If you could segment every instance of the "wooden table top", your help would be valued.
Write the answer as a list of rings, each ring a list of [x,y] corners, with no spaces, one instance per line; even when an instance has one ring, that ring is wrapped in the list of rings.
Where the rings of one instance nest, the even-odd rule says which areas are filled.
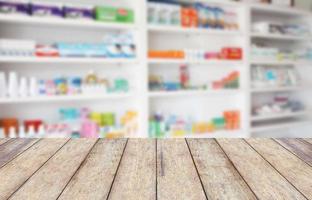
[[[77,199],[150,200],[198,200],[207,199],[250,200],[254,199],[275,200],[312,199],[312,139],[216,139],[175,139],[169,140],[135,139],[104,140],[88,139],[4,139],[0,140],[0,199],[36,200],[63,199],[70,200]]]

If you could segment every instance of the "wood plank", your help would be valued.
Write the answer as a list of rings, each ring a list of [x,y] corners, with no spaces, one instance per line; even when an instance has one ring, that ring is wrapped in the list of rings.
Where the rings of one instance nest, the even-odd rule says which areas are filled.
[[[67,142],[67,140],[61,139],[44,139],[35,144],[27,150],[22,154],[0,169],[0,199],[6,199],[19,188],[22,184],[46,162],[53,154]]]
[[[272,199],[276,200],[295,199],[297,200],[302,199],[307,199],[299,192],[282,176],[267,162],[253,149],[242,139],[217,139],[218,142],[235,166],[244,179],[259,199]]]
[[[108,195],[111,186],[124,150],[127,140],[122,139],[118,140],[100,140],[95,146],[87,158],[83,165],[75,175],[58,199],[66,200],[66,199],[70,200],[74,199],[79,200],[90,199],[94,200],[101,199],[106,199]]]
[[[305,138],[307,139],[303,139],[311,144],[312,144],[312,139],[311,138]]]
[[[23,152],[34,144],[39,140],[37,139],[12,139],[0,146],[0,168],[7,163]]]
[[[156,199],[156,140],[131,139],[128,143],[119,169],[117,174],[110,194],[108,199],[115,200],[125,199],[130,200],[151,200]]]
[[[289,181],[309,199],[312,199],[312,168],[306,163],[294,155],[277,143],[271,139],[248,139],[247,142],[267,160],[276,169]]]
[[[311,166],[312,166],[312,144],[302,139],[277,139],[276,141],[281,145],[296,155]]]
[[[85,158],[93,147],[97,140],[95,139],[72,139],[63,147],[46,163],[39,169],[37,173],[32,176],[19,190],[14,193],[10,199],[21,199],[25,200],[29,199],[34,200],[39,200],[43,199],[47,200],[52,199],[56,199],[61,193],[66,185],[70,180]]]
[[[0,145],[4,144],[5,143],[11,139],[5,138],[4,139],[0,139]]]
[[[236,170],[215,140],[209,139],[203,140],[193,139],[189,139],[188,143],[196,165],[200,176],[204,186],[208,199],[212,200],[216,199],[247,200],[257,199],[248,186],[244,181],[240,175]]]
[[[184,200],[199,200],[206,199],[205,194],[203,189],[195,167],[192,158],[190,154],[185,140],[181,139],[170,139],[166,140],[158,140],[157,143],[157,195],[159,200],[175,199]]]

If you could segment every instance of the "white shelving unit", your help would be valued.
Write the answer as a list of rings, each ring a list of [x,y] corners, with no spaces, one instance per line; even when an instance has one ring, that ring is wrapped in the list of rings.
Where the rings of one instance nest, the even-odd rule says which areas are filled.
[[[0,38],[33,39],[41,42],[70,41],[88,41],[92,42],[101,41],[105,33],[133,32],[137,39],[137,59],[61,58],[9,57],[0,57],[0,71],[8,72],[13,70],[26,76],[36,75],[45,76],[76,73],[83,75],[91,69],[105,75],[123,75],[128,77],[132,87],[131,93],[127,94],[89,95],[20,98],[0,99],[0,117],[18,117],[22,119],[33,118],[44,116],[45,120],[50,121],[56,119],[57,110],[67,106],[82,107],[88,106],[103,111],[114,111],[118,112],[133,108],[139,112],[139,132],[137,137],[148,137],[149,125],[149,117],[155,112],[161,112],[182,115],[190,114],[199,119],[208,119],[220,115],[223,111],[236,109],[241,111],[241,130],[193,135],[184,137],[208,138],[215,137],[247,137],[255,135],[259,136],[263,132],[294,128],[311,125],[312,130],[311,112],[307,111],[269,116],[252,116],[251,111],[256,95],[271,95],[277,92],[287,92],[294,93],[304,101],[309,111],[312,107],[312,103],[308,101],[312,94],[306,86],[312,84],[308,76],[312,70],[308,68],[312,63],[308,61],[253,60],[250,55],[251,41],[256,40],[290,43],[309,43],[312,39],[311,37],[286,36],[269,34],[257,34],[250,31],[254,16],[259,17],[287,20],[293,18],[308,21],[312,18],[312,13],[292,8],[283,8],[265,5],[253,5],[237,2],[214,0],[183,0],[179,2],[202,2],[235,10],[239,15],[238,20],[240,28],[238,31],[219,30],[153,25],[147,23],[147,0],[120,0],[116,1],[104,0],[56,0],[55,2],[81,3],[97,5],[106,5],[129,8],[135,10],[135,24],[104,23],[91,21],[81,21],[5,15],[0,14]],[[187,64],[193,77],[203,80],[211,79],[216,74],[224,74],[236,70],[240,72],[240,88],[235,90],[196,90],[172,92],[161,91],[157,92],[148,90],[149,75],[153,73],[171,75],[175,73],[182,64]],[[206,48],[208,45],[210,49],[226,46],[239,46],[243,48],[245,58],[241,61],[224,61],[220,60],[198,61],[179,59],[150,59],[147,55],[148,49],[167,49]],[[250,72],[253,65],[267,65],[276,67],[295,66],[300,69],[303,76],[304,85],[299,87],[275,88],[255,89],[251,88]]]
[[[256,60],[249,56],[250,62],[250,70],[255,66],[268,66],[281,68],[287,66],[294,66],[299,72],[302,77],[302,81],[301,85],[293,87],[271,87],[256,89],[251,88],[251,98],[251,106],[250,110],[251,116],[251,126],[250,131],[252,136],[263,137],[288,137],[290,136],[297,137],[309,135],[306,130],[311,130],[312,126],[311,119],[311,112],[308,111],[311,109],[311,103],[309,100],[310,93],[309,88],[310,81],[306,74],[307,73],[312,73],[308,66],[311,66],[311,61],[299,60]],[[286,8],[264,5],[250,5],[250,26],[251,26],[254,21],[259,21],[263,20],[270,21],[274,23],[287,23],[291,22],[304,23],[308,22],[312,17],[311,12],[301,10],[293,8]],[[293,113],[286,113],[258,116],[252,116],[252,108],[254,104],[259,105],[259,101],[265,103],[268,99],[273,98],[276,93],[285,93],[295,97],[305,104],[306,109],[307,110]],[[298,46],[306,46],[310,45],[312,37],[306,36],[289,36],[274,34],[265,34],[253,33],[250,27],[249,31],[250,39],[250,43],[257,41],[266,42],[271,45],[284,49],[288,49],[290,50]],[[311,26],[311,22],[307,24]],[[304,131],[307,126],[309,128]]]

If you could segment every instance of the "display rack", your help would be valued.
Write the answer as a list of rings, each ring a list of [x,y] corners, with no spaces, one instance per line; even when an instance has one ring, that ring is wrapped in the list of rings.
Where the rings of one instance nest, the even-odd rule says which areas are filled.
[[[239,130],[227,131],[221,131],[213,133],[188,135],[182,137],[208,138],[215,137],[233,137],[231,138],[258,136],[265,132],[294,128],[299,130],[300,126],[312,126],[311,115],[312,104],[309,100],[310,92],[308,86],[312,83],[307,75],[312,71],[308,67],[312,65],[312,61],[293,61],[257,60],[250,57],[252,41],[257,40],[279,42],[289,42],[296,44],[307,43],[311,42],[311,37],[303,37],[253,33],[250,28],[255,16],[268,18],[268,16],[287,19],[292,18],[308,21],[312,18],[312,13],[292,8],[283,8],[266,5],[252,5],[240,2],[203,0],[193,1],[179,1],[184,3],[201,2],[235,10],[239,14],[238,18],[239,30],[217,30],[156,25],[148,24],[147,17],[147,0],[123,0],[117,1],[81,0],[77,3],[126,7],[135,10],[135,24],[88,22],[78,22],[73,20],[45,19],[34,17],[0,15],[0,38],[11,36],[16,39],[34,39],[46,42],[54,42],[60,40],[84,40],[93,42],[102,38],[101,34],[108,32],[116,32],[129,31],[136,34],[137,58],[133,59],[67,58],[0,57],[0,71],[8,72],[12,70],[30,75],[34,74],[38,75],[57,74],[76,72],[82,74],[91,68],[105,74],[126,74],[132,84],[133,91],[124,94],[88,95],[0,99],[0,117],[20,117],[21,119],[34,118],[44,115],[47,121],[51,121],[56,118],[55,111],[65,105],[79,107],[89,106],[104,110],[117,111],[129,109],[136,109],[139,114],[139,132],[133,137],[149,137],[149,117],[156,112],[179,114],[192,114],[195,118],[208,119],[228,109],[238,109],[241,114],[241,126]],[[149,91],[149,76],[153,72],[164,74],[170,74],[184,64],[188,65],[191,70],[196,70],[195,75],[202,79],[208,78],[206,74],[225,73],[235,69],[240,72],[240,87],[236,89],[204,90],[191,90],[171,92],[167,91]],[[179,59],[159,59],[149,58],[147,52],[153,48],[205,48],[207,44],[218,47],[228,43],[232,45],[240,45],[244,52],[243,60],[239,61],[214,60],[208,61],[199,61]],[[268,65],[273,67],[294,66],[303,74],[303,85],[299,87],[290,87],[255,89],[251,88],[250,70],[256,65]],[[306,104],[306,110],[298,113],[287,113],[269,116],[253,116],[251,112],[256,95],[269,95],[277,92],[284,92],[295,93]],[[76,0],[67,0],[66,2],[76,3]],[[45,107],[44,114],[41,108]],[[31,36],[35,38],[26,38]]]

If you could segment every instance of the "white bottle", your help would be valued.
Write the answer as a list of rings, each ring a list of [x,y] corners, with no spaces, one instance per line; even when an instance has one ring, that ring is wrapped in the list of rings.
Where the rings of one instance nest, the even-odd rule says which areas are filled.
[[[32,126],[31,125],[28,129],[28,133],[27,134],[28,138],[35,138],[36,137],[35,132],[35,128]]]
[[[0,130],[0,138],[5,138],[6,137],[4,133],[4,131],[1,127]]]
[[[19,95],[20,97],[24,97],[24,98],[28,96],[28,91],[27,78],[23,77],[20,79],[19,91]]]
[[[14,127],[10,127],[9,132],[9,138],[16,138],[16,131]]]
[[[9,97],[14,98],[16,98],[18,95],[18,80],[17,73],[15,72],[11,72],[9,73],[8,88],[8,93]]]
[[[7,90],[6,77],[4,72],[0,72],[0,98],[5,98],[7,95]]]
[[[29,91],[30,96],[34,97],[38,96],[38,82],[36,78],[34,77],[33,76],[30,80],[30,84]]]
[[[40,125],[38,131],[37,135],[38,133],[38,138],[44,138],[46,134],[45,130],[44,125]]]
[[[20,126],[19,131],[19,138],[27,138],[26,131],[25,132],[25,127],[24,126]]]

